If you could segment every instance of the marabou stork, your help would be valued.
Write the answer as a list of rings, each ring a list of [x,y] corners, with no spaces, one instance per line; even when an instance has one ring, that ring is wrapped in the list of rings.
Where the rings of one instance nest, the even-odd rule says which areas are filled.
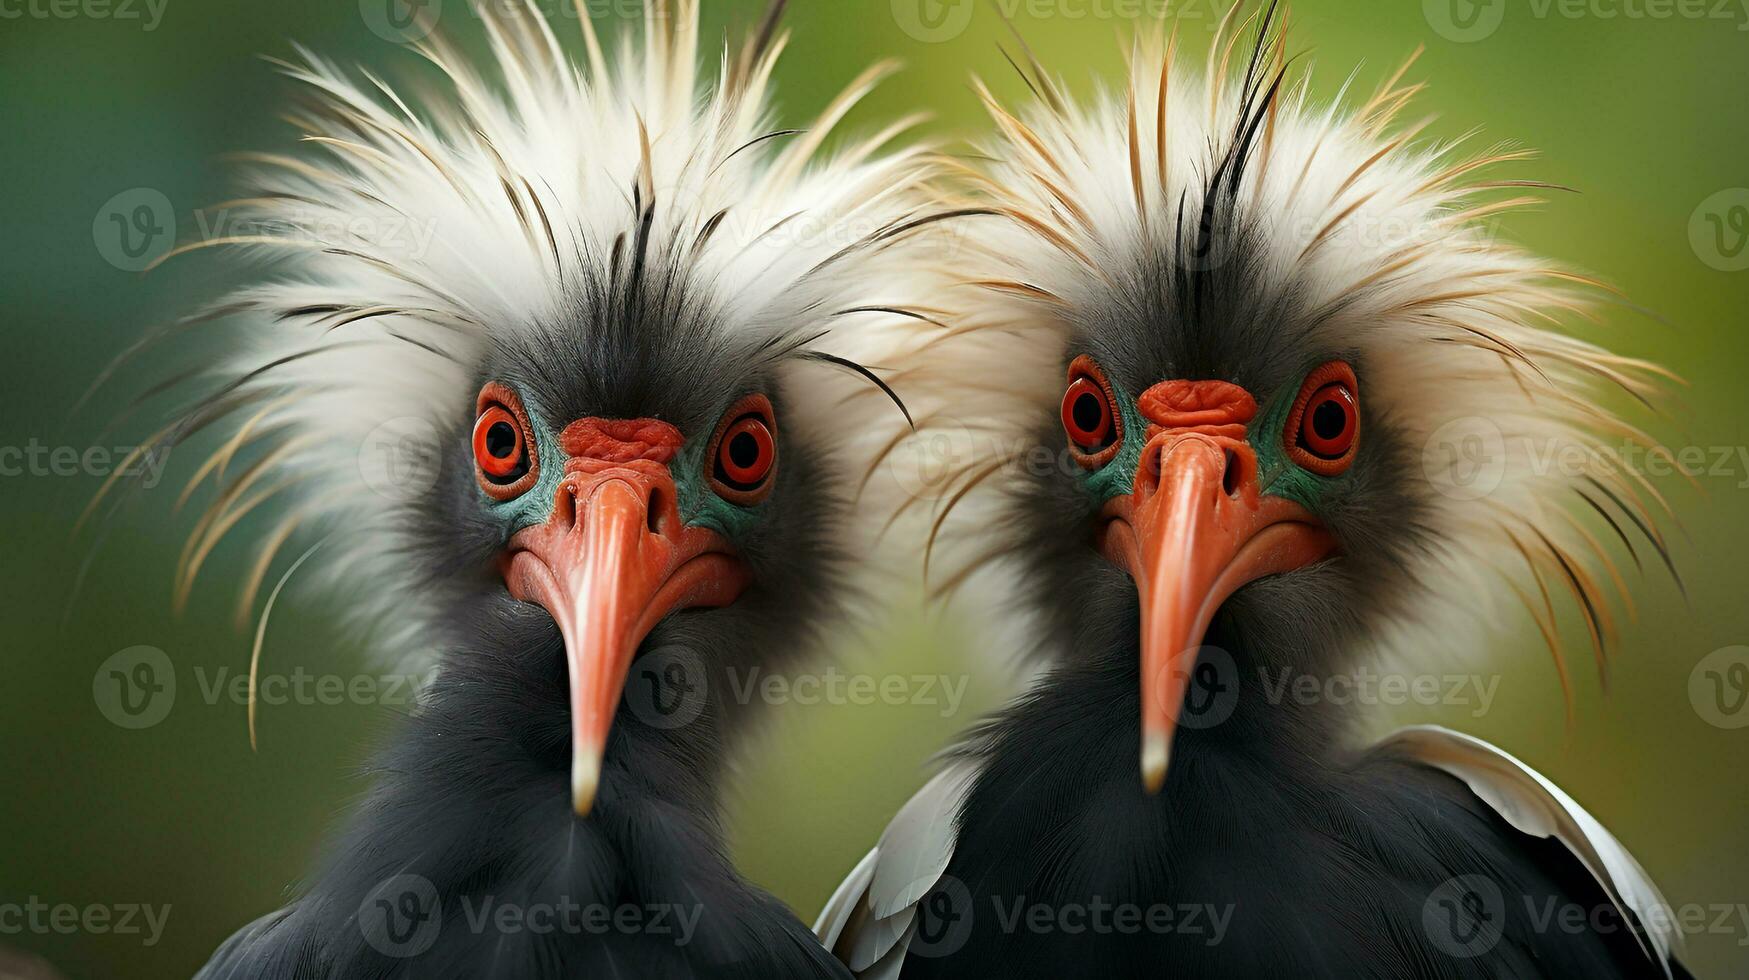
[[[447,78],[441,94],[407,101],[372,73],[352,77],[311,55],[282,67],[305,91],[294,115],[310,153],[260,157],[247,197],[228,206],[241,233],[184,247],[237,246],[281,264],[190,322],[232,324],[248,348],[153,444],[221,430],[219,454],[197,474],[226,480],[184,557],[182,594],[217,539],[262,501],[290,495],[283,524],[269,526],[243,608],[287,539],[314,529],[321,542],[303,555],[327,572],[347,609],[396,625],[379,646],[436,660],[435,679],[379,764],[374,788],[291,903],[240,930],[214,954],[202,977],[827,977],[845,972],[790,911],[731,867],[719,811],[729,751],[758,705],[731,697],[727,671],[794,669],[823,625],[847,605],[856,445],[906,423],[892,391],[863,362],[903,367],[903,351],[882,352],[921,322],[916,256],[937,216],[921,149],[888,149],[907,121],[821,151],[837,124],[891,66],[866,70],[805,130],[773,131],[767,89],[786,36],[776,2],[742,45],[725,47],[716,79],[699,84],[697,0],[650,0],[640,43],[628,36],[610,62],[581,7],[586,63],[574,66],[533,7],[480,6],[494,57],[482,74],[435,33],[415,45]]]
[[[829,903],[815,929],[859,977],[1582,977],[1679,975],[1671,910],[1625,849],[1567,795],[1500,749],[1445,729],[1412,728],[1367,749],[1353,744],[1354,708],[1283,692],[1281,680],[1341,678],[1382,655],[1401,665],[1420,650],[1480,647],[1495,590],[1518,591],[1554,643],[1553,592],[1571,591],[1599,647],[1610,630],[1599,576],[1617,578],[1597,527],[1664,545],[1627,472],[1536,467],[1528,453],[1561,446],[1597,447],[1629,430],[1605,405],[1603,388],[1649,398],[1657,371],[1550,328],[1562,313],[1583,308],[1597,285],[1495,239],[1479,220],[1521,202],[1492,192],[1528,184],[1475,175],[1526,154],[1502,146],[1468,157],[1392,122],[1418,88],[1396,74],[1355,110],[1313,106],[1304,77],[1292,82],[1274,7],[1222,22],[1203,73],[1180,72],[1163,29],[1137,38],[1124,88],[1080,105],[1029,55],[1016,61],[1034,101],[1012,112],[979,86],[999,134],[968,169],[970,193],[1005,219],[970,218],[960,329],[1003,367],[1004,397],[965,369],[958,420],[964,432],[1005,431],[1020,445],[1056,447],[1060,466],[971,451],[935,519],[934,583],[947,590],[1003,557],[1017,570],[1019,604],[1036,615],[1042,669],[1026,692],[951,753],[946,768],[905,807]],[[956,567],[949,540],[971,538]],[[1447,444],[1486,438],[1480,454]],[[1233,52],[1256,24],[1254,50]]]

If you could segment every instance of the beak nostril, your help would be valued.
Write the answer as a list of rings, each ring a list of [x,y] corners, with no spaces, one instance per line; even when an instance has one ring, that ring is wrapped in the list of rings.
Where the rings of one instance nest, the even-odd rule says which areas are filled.
[[[562,528],[569,528],[575,526],[578,520],[577,511],[579,504],[575,482],[568,479],[561,482],[556,495],[551,519],[551,523]]]
[[[647,529],[652,534],[659,535],[663,532],[661,526],[665,513],[665,503],[662,490],[658,488],[652,488],[647,503]]]
[[[1222,486],[1227,495],[1234,498],[1238,496],[1242,475],[1241,471],[1242,466],[1237,454],[1231,448],[1224,451],[1224,468]]]
[[[1150,497],[1158,490],[1163,466],[1164,449],[1159,452],[1145,453],[1138,469],[1135,485],[1142,497]]]

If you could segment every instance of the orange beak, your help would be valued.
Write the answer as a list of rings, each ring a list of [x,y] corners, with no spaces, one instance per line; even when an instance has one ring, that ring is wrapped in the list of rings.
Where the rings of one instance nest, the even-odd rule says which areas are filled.
[[[1107,503],[1102,552],[1132,575],[1139,591],[1141,622],[1141,765],[1144,788],[1155,794],[1164,783],[1173,735],[1207,629],[1219,607],[1240,587],[1261,577],[1300,568],[1328,556],[1337,547],[1334,538],[1302,507],[1281,497],[1260,496],[1256,455],[1246,440],[1221,431],[1176,430],[1153,426],[1130,493]]]
[[[518,600],[540,604],[551,614],[563,637],[569,672],[572,731],[572,794],[575,813],[589,814],[600,782],[603,750],[630,665],[641,642],[661,618],[683,608],[724,606],[736,600],[751,576],[720,535],[702,528],[684,526],[677,509],[674,480],[666,465],[645,458],[622,461],[575,458],[568,460],[550,519],[513,535],[502,571],[511,595]]]

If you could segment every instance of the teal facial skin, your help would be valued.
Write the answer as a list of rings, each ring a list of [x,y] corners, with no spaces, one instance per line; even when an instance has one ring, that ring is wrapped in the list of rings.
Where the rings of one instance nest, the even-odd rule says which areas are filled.
[[[1289,458],[1280,437],[1300,387],[1295,385],[1278,390],[1247,429],[1248,439],[1257,456],[1260,492],[1291,500],[1315,515],[1320,513],[1320,502],[1333,490],[1351,480],[1350,471],[1330,478],[1308,471]],[[1145,440],[1140,437],[1148,425],[1138,411],[1136,399],[1114,382],[1110,384],[1122,421],[1122,441],[1115,456],[1103,466],[1079,475],[1097,509],[1113,498],[1131,493]],[[1309,374],[1314,366],[1309,365],[1303,374]]]
[[[770,498],[748,507],[727,501],[710,488],[704,457],[714,431],[705,430],[686,434],[686,442],[669,467],[676,485],[678,508],[685,524],[712,530],[731,540],[750,529],[758,520]],[[481,497],[490,511],[503,520],[506,541],[520,531],[548,520],[563,474],[563,466],[542,466],[535,486],[512,500],[498,501],[482,493]],[[537,460],[561,460],[565,457],[558,441],[558,431],[548,421],[547,413],[527,395],[520,396],[533,433]]]

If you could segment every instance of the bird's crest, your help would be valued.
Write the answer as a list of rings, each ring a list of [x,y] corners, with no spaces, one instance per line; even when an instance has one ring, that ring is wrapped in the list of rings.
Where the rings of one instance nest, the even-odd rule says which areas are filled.
[[[1367,358],[1369,405],[1407,427],[1431,493],[1427,547],[1410,574],[1458,601],[1384,639],[1391,652],[1429,648],[1429,634],[1450,638],[1452,621],[1487,622],[1475,603],[1500,590],[1523,600],[1551,648],[1570,693],[1558,622],[1563,594],[1580,611],[1601,672],[1613,630],[1610,592],[1633,610],[1616,555],[1673,568],[1660,524],[1669,511],[1657,489],[1633,468],[1616,465],[1622,445],[1650,442],[1611,406],[1634,402],[1650,409],[1670,376],[1652,364],[1612,354],[1583,337],[1602,305],[1619,300],[1608,286],[1499,240],[1491,217],[1535,203],[1552,184],[1490,176],[1499,165],[1529,159],[1531,152],[1503,144],[1472,152],[1465,143],[1418,140],[1427,122],[1399,121],[1422,85],[1408,81],[1413,56],[1368,98],[1315,105],[1276,8],[1234,5],[1197,65],[1162,25],[1138,33],[1121,87],[1079,104],[1024,46],[1010,61],[1032,96],[1014,109],[976,82],[997,134],[957,169],[972,202],[1000,214],[971,239],[979,270],[962,288],[960,330],[1005,365],[1000,386],[961,385],[959,409],[945,427],[961,434],[951,470],[931,497],[931,584],[948,594],[1026,545],[1017,540],[990,541],[988,514],[1028,475],[1011,447],[1025,445],[1061,397],[1065,346],[1076,331],[1099,330],[1089,310],[1116,320],[1147,320],[1145,310],[1114,308],[1112,296],[1161,295],[1194,323],[1198,306],[1242,274],[1273,286],[1244,301],[1265,312],[1296,306],[1308,338]],[[955,437],[925,425],[917,440],[942,443]]]
[[[881,63],[860,74],[805,129],[775,129],[767,91],[786,39],[776,2],[740,45],[725,45],[715,78],[700,77],[698,0],[649,0],[642,37],[629,30],[610,59],[585,10],[578,9],[586,58],[576,65],[533,5],[479,4],[493,57],[484,75],[436,32],[412,45],[446,77],[441,92],[412,100],[367,69],[348,74],[309,52],[279,67],[301,90],[290,120],[302,133],[303,153],[246,155],[248,193],[219,206],[243,232],[186,243],[170,255],[221,247],[275,263],[211,307],[154,334],[131,352],[188,337],[209,362],[215,339],[244,348],[217,364],[199,364],[145,396],[185,398],[141,449],[150,453],[216,432],[214,453],[194,473],[179,503],[212,494],[177,564],[174,593],[180,607],[220,541],[243,522],[264,521],[238,595],[238,620],[246,623],[288,543],[325,541],[311,560],[374,625],[388,613],[413,629],[377,641],[402,657],[429,657],[421,612],[431,600],[392,565],[407,550],[404,529],[418,500],[398,486],[408,472],[434,478],[431,459],[468,420],[487,350],[540,324],[574,324],[578,335],[664,320],[676,326],[651,344],[696,343],[708,358],[723,325],[769,360],[826,362],[793,382],[819,396],[788,427],[805,439],[877,439],[903,424],[880,374],[902,374],[915,324],[932,319],[913,259],[894,247],[936,227],[939,209],[923,188],[930,167],[922,148],[889,146],[921,118],[909,116],[863,138],[834,138],[846,114],[895,66]],[[833,367],[852,369],[881,386],[832,384]],[[86,516],[111,513],[121,497],[105,486]]]

